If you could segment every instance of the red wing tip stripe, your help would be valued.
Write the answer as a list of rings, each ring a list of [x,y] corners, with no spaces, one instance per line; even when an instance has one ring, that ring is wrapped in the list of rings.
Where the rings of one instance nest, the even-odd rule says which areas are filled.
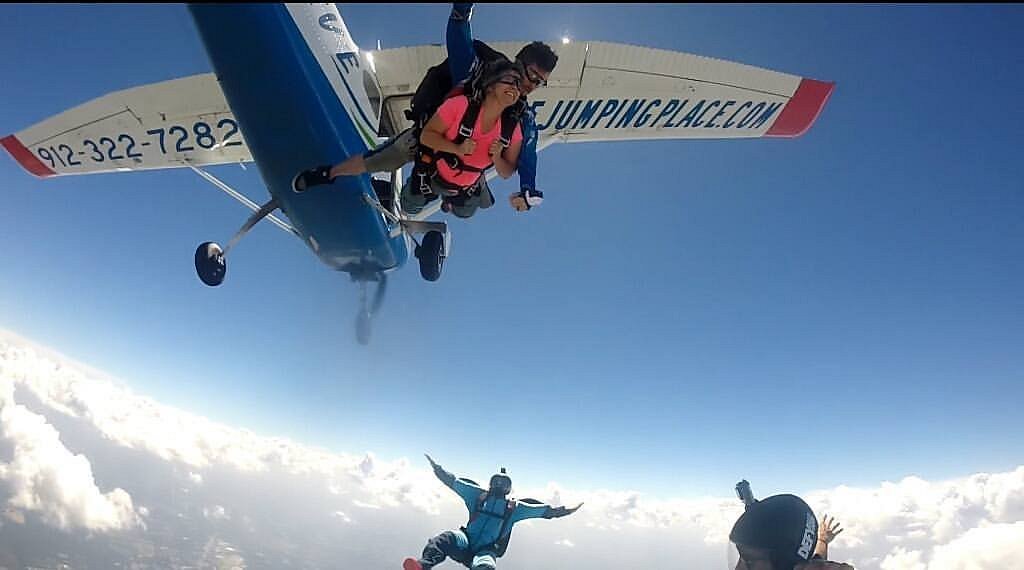
[[[804,78],[791,98],[775,122],[765,135],[772,137],[797,137],[803,135],[814,123],[823,109],[835,86],[835,82],[826,82]]]
[[[13,135],[8,136],[0,139],[0,143],[17,162],[26,170],[30,173],[38,177],[47,177],[56,175],[55,172],[44,164],[32,153]]]

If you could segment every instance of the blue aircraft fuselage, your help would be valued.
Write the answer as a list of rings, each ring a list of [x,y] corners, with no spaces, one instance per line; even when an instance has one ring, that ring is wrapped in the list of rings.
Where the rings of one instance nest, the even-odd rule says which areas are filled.
[[[335,164],[368,148],[364,131],[363,136],[326,75],[335,71],[320,66],[310,46],[287,8],[280,4],[193,4],[189,7],[224,94],[268,189],[308,246],[330,267],[351,273],[356,279],[368,279],[377,274],[402,266],[409,256],[404,236],[390,237],[389,228],[378,211],[365,202],[364,196],[375,196],[368,175],[339,177],[329,186],[314,187],[301,194],[293,193],[292,182],[297,173],[320,164]],[[329,30],[332,16],[322,16],[319,24]],[[351,95],[349,82],[338,67],[337,72]],[[354,54],[330,54],[340,60]]]

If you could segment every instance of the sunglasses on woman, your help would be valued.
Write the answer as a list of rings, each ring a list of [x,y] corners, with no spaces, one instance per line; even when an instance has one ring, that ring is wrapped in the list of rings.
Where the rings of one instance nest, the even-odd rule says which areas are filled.
[[[506,84],[507,85],[513,86],[518,89],[522,88],[521,87],[521,82],[520,78],[512,76],[506,76],[499,79],[498,83]]]

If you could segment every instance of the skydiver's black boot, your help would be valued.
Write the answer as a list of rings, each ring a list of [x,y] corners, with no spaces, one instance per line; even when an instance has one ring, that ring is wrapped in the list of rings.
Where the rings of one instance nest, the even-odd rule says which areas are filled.
[[[297,175],[292,184],[294,192],[299,193],[303,192],[313,186],[329,184],[334,180],[330,176],[331,165],[322,165],[309,170],[304,171]]]

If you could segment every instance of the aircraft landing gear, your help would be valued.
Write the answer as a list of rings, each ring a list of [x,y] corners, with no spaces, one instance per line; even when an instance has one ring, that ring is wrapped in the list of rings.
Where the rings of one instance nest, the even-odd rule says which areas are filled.
[[[381,273],[374,276],[378,283],[376,289],[372,303],[368,305],[367,300],[367,280],[360,281],[360,288],[361,306],[356,319],[356,337],[359,344],[366,345],[369,343],[372,331],[372,318],[379,310],[382,304],[386,292],[387,282],[387,278],[385,274]]]
[[[223,281],[226,271],[226,262],[222,248],[217,244],[213,242],[204,242],[197,249],[195,253],[195,264],[198,276],[202,282],[208,286],[214,287],[220,285]]]
[[[404,218],[385,208],[380,198],[383,186],[374,185],[378,195],[378,201],[364,195],[364,201],[383,215],[387,220],[396,225],[416,243],[414,254],[419,261],[421,276],[427,281],[436,281],[440,278],[444,262],[451,249],[450,236],[446,222],[431,222]],[[417,242],[413,234],[423,233],[422,242]]]
[[[432,281],[436,281],[440,278],[444,262],[446,256],[444,235],[439,231],[433,230],[425,233],[422,243],[417,246],[415,250],[415,255],[419,261],[421,275],[425,280]]]
[[[226,247],[222,248],[216,242],[204,242],[197,249],[195,255],[195,264],[197,273],[201,281],[205,284],[212,287],[219,286],[224,280],[226,273],[226,258],[227,254],[253,226],[273,212],[278,206],[277,199],[272,199],[253,213],[239,230],[231,239]]]

